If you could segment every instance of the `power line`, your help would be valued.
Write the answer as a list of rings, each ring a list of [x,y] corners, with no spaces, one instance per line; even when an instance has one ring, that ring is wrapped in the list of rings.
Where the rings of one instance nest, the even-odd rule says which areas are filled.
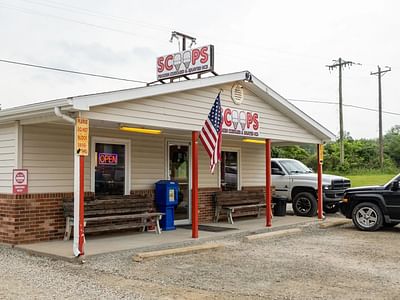
[[[297,99],[286,99],[292,102],[299,102],[310,103],[321,104],[338,105],[338,102],[330,101],[319,101],[315,100]],[[380,110],[367,107],[358,106],[358,105],[347,104],[343,104],[344,107],[349,107],[359,109],[376,112],[380,112],[378,111]],[[389,114],[393,115],[400,116],[400,113],[387,111],[382,111],[382,113]]]
[[[130,35],[139,36],[146,39],[150,39],[154,40],[153,38],[128,31],[91,23],[67,18],[61,16],[45,13],[40,12],[30,9],[22,8],[14,5],[6,4],[0,2],[0,6],[27,14],[42,16],[53,18],[63,21],[70,22],[99,29]],[[281,49],[267,48],[259,44],[254,46],[258,47],[261,50],[272,52],[288,56],[306,57],[309,59],[317,59],[321,60],[325,58],[296,53]],[[86,9],[81,9],[87,12],[86,14],[111,19],[118,21],[116,16],[102,14]],[[239,42],[235,40],[221,39],[219,36],[218,41],[223,41],[231,44],[238,45],[243,47],[247,47],[247,44]],[[53,5],[43,4],[32,1],[22,0],[26,2],[60,9],[64,9]],[[121,18],[121,22],[132,23],[129,19]],[[151,24],[147,23],[138,26],[141,26],[150,28]],[[79,10],[79,8],[72,6],[68,6],[75,10]],[[164,31],[167,29],[160,29],[165,27],[160,27],[159,31]],[[238,56],[236,57],[244,58],[244,56]],[[261,60],[256,57],[252,57],[258,60]],[[65,5],[66,9],[71,10]],[[206,35],[201,37],[206,38]],[[223,55],[226,56],[225,52]]]
[[[147,82],[143,81],[136,80],[124,78],[105,75],[77,71],[58,68],[21,62],[2,59],[0,59],[0,62],[18,65],[24,66],[31,67],[39,68],[47,70],[56,71],[74,74],[81,75],[96,77],[101,78],[115,80],[132,82],[136,83],[147,84]],[[292,102],[299,102],[319,104],[338,105],[338,103],[334,101],[318,100],[294,99],[286,99]],[[343,106],[348,107],[365,110],[370,111],[377,112],[380,110],[351,104],[343,104]],[[382,113],[398,116],[400,116],[400,113],[387,111],[382,111]]]
[[[148,82],[131,79],[124,78],[105,75],[91,73],[71,70],[64,69],[34,64],[8,60],[0,59],[0,62],[18,65],[24,66],[31,67],[39,68],[47,70],[62,72],[80,75],[89,76],[107,79],[131,82],[145,84]],[[321,104],[338,105],[338,103],[334,101],[318,100],[294,99],[286,99],[292,102],[299,102]],[[344,107],[348,107],[365,110],[370,111],[377,112],[380,110],[351,104],[343,104]],[[382,111],[382,113],[398,116],[400,116],[400,113],[387,111]]]
[[[0,62],[19,65],[44,69],[49,70],[62,72],[75,74],[89,76],[108,79],[138,83],[147,84],[147,82],[136,80],[130,79],[111,76],[98,74],[83,72],[77,71],[58,68],[40,65],[33,64],[14,61],[8,60],[0,59]]]
[[[45,13],[38,12],[34,10],[22,8],[15,6],[6,5],[0,2],[0,6],[4,7],[5,8],[18,11],[27,14],[29,14],[53,18],[67,22],[70,22],[95,28],[114,32],[125,34],[133,36],[139,36],[142,38],[150,39],[154,40],[151,38],[146,36],[142,36],[138,34],[129,31],[123,30],[118,29],[101,25],[99,25],[87,22],[80,21],[59,16]]]
[[[147,23],[149,22],[138,21],[131,18],[125,18],[114,15],[110,15],[97,11],[87,9],[80,7],[57,2],[53,2],[42,0],[43,1],[23,0],[19,0],[24,2],[51,8],[58,9],[75,13],[82,14],[94,17],[100,17],[104,19],[132,24],[153,30],[157,30],[163,32],[171,32],[168,27],[157,24]],[[148,39],[149,37],[131,32],[105,26],[93,24],[65,18],[55,15],[44,14],[40,12],[25,9],[15,6],[6,6],[3,4],[5,8],[12,9],[25,13],[56,18],[61,20],[75,23],[100,29],[112,31],[125,34],[140,36],[143,38]],[[252,44],[261,50],[259,51],[267,51],[288,56],[294,56],[320,60],[325,59],[324,57],[312,55],[302,54],[276,48],[267,48],[260,44]],[[225,39],[218,37],[218,41],[221,42],[221,41],[239,46],[247,47],[248,43],[241,43],[241,41]],[[235,56],[224,53],[221,55],[243,58],[245,56]],[[203,38],[210,38],[208,36],[198,35]],[[253,57],[254,60],[262,61],[257,57]],[[362,64],[365,65],[375,66],[375,64]],[[254,46],[252,50],[257,50]]]
[[[69,5],[62,3],[53,2],[45,1],[19,0],[21,1],[33,4],[52,8],[70,12],[75,13],[82,14],[94,17],[99,17],[104,18],[115,21],[122,22],[151,29],[157,30],[165,32],[170,31],[170,28],[165,27],[158,24],[152,24],[121,17],[120,16],[110,15],[105,14],[98,11],[91,10],[80,7]]]

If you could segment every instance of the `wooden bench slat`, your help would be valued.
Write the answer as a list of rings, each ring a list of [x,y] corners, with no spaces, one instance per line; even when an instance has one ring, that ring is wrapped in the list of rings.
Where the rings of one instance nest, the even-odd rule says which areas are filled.
[[[85,221],[89,222],[92,221],[100,221],[115,220],[134,219],[148,218],[165,215],[162,213],[144,213],[140,214],[122,215],[115,216],[111,216],[93,217],[85,219]]]
[[[260,216],[261,209],[266,207],[265,198],[265,192],[261,191],[252,191],[246,190],[244,191],[228,191],[218,192],[214,194],[215,208],[215,222],[218,222],[219,216],[222,211],[226,211],[229,223],[233,224],[233,213],[239,211],[240,211],[240,215],[252,215],[256,214]],[[273,187],[271,190],[274,191]]]
[[[231,209],[236,209],[251,208],[266,207],[266,204],[250,204],[252,205],[247,205],[231,206],[223,206],[224,208]]]
[[[84,202],[84,212],[85,224],[89,224],[85,231],[89,233],[93,232],[113,230],[138,227],[145,227],[149,225],[155,225],[157,234],[161,233],[159,221],[164,214],[157,212],[150,212],[153,208],[153,199],[146,196],[134,196],[103,196],[99,199],[94,199],[94,197],[85,197]],[[69,239],[71,232],[71,227],[73,226],[74,208],[74,203],[72,199],[65,198],[63,202],[63,211],[66,218],[66,227],[64,239]]]

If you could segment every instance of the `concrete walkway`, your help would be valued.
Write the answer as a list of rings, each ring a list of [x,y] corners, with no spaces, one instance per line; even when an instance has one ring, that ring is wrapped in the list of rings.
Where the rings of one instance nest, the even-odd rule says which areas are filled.
[[[183,245],[202,243],[208,241],[221,239],[237,235],[239,236],[251,233],[259,233],[286,228],[291,228],[306,224],[319,222],[317,218],[307,218],[290,215],[282,217],[273,217],[273,224],[271,228],[265,228],[265,217],[253,218],[236,221],[233,225],[225,222],[205,224],[201,224],[216,227],[232,228],[232,230],[218,232],[214,232],[199,230],[199,239],[191,239],[191,229],[181,228],[171,231],[163,231],[161,235],[157,235],[153,232],[116,233],[91,237],[91,236],[86,237],[85,254],[85,258],[96,255],[118,251],[129,250],[156,250]],[[72,249],[72,240],[69,241],[57,240],[55,241],[43,242],[30,244],[16,245],[15,248],[26,251],[30,253],[52,257],[67,260],[74,260]]]

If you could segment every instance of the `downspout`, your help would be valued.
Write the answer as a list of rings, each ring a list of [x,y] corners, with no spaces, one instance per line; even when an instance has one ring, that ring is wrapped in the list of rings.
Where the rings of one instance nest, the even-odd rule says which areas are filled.
[[[81,254],[79,250],[79,226],[80,204],[80,157],[74,152],[74,227],[73,225],[74,230],[73,251],[74,254],[77,258]],[[59,107],[54,107],[54,112],[57,117],[59,117],[72,124],[76,125],[75,119],[69,116],[62,113]],[[74,149],[76,148],[74,144]],[[74,141],[75,144],[75,138]]]
[[[67,115],[63,114],[62,113],[59,107],[54,107],[54,111],[56,116],[61,118],[75,125],[75,119],[74,119],[71,117]]]

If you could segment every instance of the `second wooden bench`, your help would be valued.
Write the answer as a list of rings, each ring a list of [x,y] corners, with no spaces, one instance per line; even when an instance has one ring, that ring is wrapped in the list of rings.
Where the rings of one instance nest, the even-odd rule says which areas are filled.
[[[215,215],[214,222],[219,222],[220,214],[225,212],[229,223],[232,224],[234,223],[233,218],[233,214],[237,211],[239,216],[256,215],[260,218],[261,209],[266,207],[265,198],[265,193],[261,191],[251,191],[245,190],[243,191],[224,191],[213,194],[213,198],[215,205]],[[270,205],[273,207],[273,203]]]

